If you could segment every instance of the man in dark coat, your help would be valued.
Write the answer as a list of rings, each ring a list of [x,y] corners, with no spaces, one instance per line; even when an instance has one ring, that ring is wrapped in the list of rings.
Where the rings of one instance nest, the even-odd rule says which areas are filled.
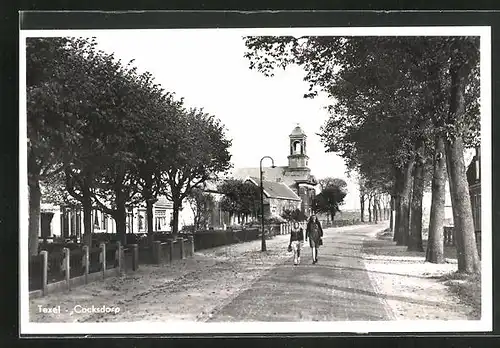
[[[309,244],[311,248],[312,252],[312,264],[316,264],[318,260],[318,250],[321,243],[321,239],[323,236],[323,231],[320,222],[314,214],[310,216],[308,221],[306,231],[306,235],[305,240],[309,239]]]

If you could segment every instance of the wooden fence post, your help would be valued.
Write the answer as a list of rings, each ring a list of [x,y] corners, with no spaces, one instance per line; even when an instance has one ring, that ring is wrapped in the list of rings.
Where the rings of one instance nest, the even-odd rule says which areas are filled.
[[[171,240],[170,243],[170,260],[168,261],[172,262],[173,260],[174,248],[174,244],[175,240]]]
[[[185,254],[184,239],[183,237],[178,237],[178,239],[177,239],[180,244],[180,258],[181,260],[185,258]]]
[[[191,244],[190,250],[191,256],[192,258],[194,255],[194,236],[188,236],[188,238]]]
[[[106,264],[106,245],[103,241],[101,244],[100,242],[100,252],[102,275],[103,279],[105,278]]]
[[[161,260],[160,259],[161,245],[161,241],[154,241],[153,244],[153,262],[156,264],[160,264]]]
[[[64,258],[64,263],[65,279],[68,291],[69,289],[70,291],[70,252],[69,248],[63,248]]]
[[[44,296],[47,295],[47,290],[48,290],[47,286],[48,282],[48,251],[44,250],[40,252],[42,259],[42,293]]]
[[[84,245],[82,249],[83,251],[83,257],[84,275],[84,281],[86,285],[88,283],[89,265],[89,260],[90,262],[89,255],[89,246],[85,245]]]
[[[121,274],[123,265],[122,264],[122,249],[121,242],[119,241],[116,242],[117,248],[115,252],[115,260],[117,261],[118,273],[119,274]]]
[[[132,247],[132,270],[135,271],[139,268],[139,249],[137,244],[133,244]]]

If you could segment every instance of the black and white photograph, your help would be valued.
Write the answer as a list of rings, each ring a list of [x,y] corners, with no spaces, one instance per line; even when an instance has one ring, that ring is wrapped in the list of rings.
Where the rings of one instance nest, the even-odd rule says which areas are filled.
[[[491,42],[489,26],[437,27],[220,28],[180,29],[20,30],[19,184],[20,190],[20,301],[21,334],[268,333],[469,332],[492,331],[491,120]]]

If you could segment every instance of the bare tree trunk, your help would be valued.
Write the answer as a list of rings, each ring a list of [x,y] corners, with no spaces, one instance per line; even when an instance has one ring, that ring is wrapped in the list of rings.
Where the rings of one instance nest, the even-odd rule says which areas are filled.
[[[82,204],[83,208],[84,232],[83,243],[88,246],[91,246],[92,242],[92,234],[93,230],[92,219],[92,204],[90,188],[89,186],[85,184],[86,187],[82,188],[82,192],[83,200]]]
[[[422,202],[425,182],[424,181],[425,152],[423,141],[417,150],[419,155],[415,162],[413,180],[413,185],[411,205],[411,223],[408,244],[408,251],[424,251],[422,243]]]
[[[394,230],[394,212],[393,214],[394,208],[394,197],[395,196],[391,195],[390,204],[390,219],[389,217],[390,223],[389,222],[390,227],[389,227],[391,232],[395,231]]]
[[[426,261],[439,264],[445,262],[444,254],[443,237],[444,217],[445,195],[445,186],[446,182],[445,173],[446,167],[444,149],[444,142],[442,136],[436,136],[435,145],[435,153],[433,167],[432,192],[432,201],[430,215],[428,241],[426,255]]]
[[[175,235],[178,233],[179,221],[179,214],[181,206],[181,205],[178,200],[179,199],[174,199],[172,203],[172,209],[173,207],[172,216],[173,221],[172,224],[172,234]]]
[[[373,212],[374,222],[377,223],[378,223],[379,218],[378,217],[377,200],[377,194],[374,194],[373,199]]]
[[[395,217],[394,236],[393,241],[397,242],[397,245],[401,245],[403,236],[402,238],[401,220],[402,214],[401,197],[401,193],[399,193],[395,198],[395,213],[396,213]]]
[[[384,216],[384,212],[381,207],[380,202],[380,196],[377,200],[377,207],[378,217],[380,221],[381,221],[385,220]]]
[[[113,215],[116,225],[116,231],[118,239],[122,245],[126,245],[126,202],[123,191],[119,190],[116,194],[116,198],[115,202],[116,206],[116,209]]]
[[[29,238],[29,255],[38,255],[38,241],[40,233],[41,192],[39,183],[39,179],[33,179],[29,181],[28,187],[29,191],[29,220],[28,224]]]
[[[368,196],[368,210],[369,218],[369,222],[372,222],[372,196],[370,193]]]
[[[364,222],[364,218],[365,202],[365,196],[364,194],[360,194],[360,221],[363,222]]]
[[[464,161],[464,147],[461,133],[457,133],[454,139],[445,140],[446,160],[452,204],[454,223],[455,238],[457,250],[458,268],[458,272],[471,273],[476,273],[480,272],[480,264],[475,237],[471,203]],[[455,125],[459,125],[461,120],[464,117],[465,107],[464,95],[466,71],[462,62],[456,63],[452,57],[452,67],[450,68],[451,82],[450,117]]]
[[[400,226],[401,222],[401,195],[404,182],[404,177],[403,172],[400,168],[395,168],[394,183],[393,191],[394,201],[394,226],[393,241],[400,243],[402,239]]]
[[[399,229],[400,239],[396,245],[407,245],[409,237],[409,229],[410,225],[409,221],[410,215],[410,202],[412,179],[412,174],[414,163],[414,159],[412,159],[405,165],[403,187],[400,198],[400,209],[401,213]]]

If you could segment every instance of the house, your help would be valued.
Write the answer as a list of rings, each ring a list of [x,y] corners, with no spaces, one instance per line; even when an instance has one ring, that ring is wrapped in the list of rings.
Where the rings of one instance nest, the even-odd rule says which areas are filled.
[[[279,184],[271,187],[277,188],[281,193],[289,192],[281,187],[286,187],[292,191],[300,200],[300,205],[299,209],[308,216],[312,214],[312,202],[315,196],[317,183],[316,178],[312,175],[308,163],[309,158],[307,155],[307,135],[298,124],[292,131],[289,137],[289,145],[288,166],[278,166],[273,168],[269,167],[262,168],[262,174],[263,182],[266,182],[270,191],[269,193],[272,197],[270,183]],[[260,179],[260,168],[237,168],[232,171],[231,175],[235,178],[245,180],[250,179],[259,183]],[[273,204],[279,211],[278,204],[270,203],[270,208],[273,215]],[[293,201],[292,196],[286,195],[286,201]],[[280,203],[285,205],[294,203]],[[272,200],[278,198],[270,198]]]
[[[43,238],[55,237],[74,238],[81,240],[84,232],[83,211],[81,207],[74,205],[66,205],[50,203],[42,200],[41,209],[41,220],[40,237]],[[153,220],[155,232],[167,232],[171,230],[170,224],[172,213],[172,203],[163,196],[160,196],[153,206]],[[126,223],[126,233],[147,233],[146,207],[145,203],[135,207],[129,208],[127,212]],[[96,208],[93,210],[91,219],[92,223],[93,233],[116,233],[116,224],[113,218],[109,215]]]
[[[263,192],[264,196],[263,200],[264,208],[264,217],[278,217],[282,215],[285,210],[290,210],[301,209],[302,205],[302,200],[293,190],[282,182],[278,182],[263,180]],[[257,186],[260,186],[260,178],[250,177],[245,181],[252,183]]]
[[[476,147],[475,154],[467,168],[467,172],[466,173],[469,186],[469,190],[471,202],[473,216],[474,226],[476,233],[481,231],[481,175],[480,166],[481,164],[480,147]]]
[[[292,189],[282,182],[268,181],[263,181],[263,191],[264,195],[263,200],[265,217],[280,217],[286,209],[290,210],[301,209],[302,203],[301,199]],[[222,183],[224,179],[204,182],[201,186],[204,192],[211,195],[213,199],[213,205],[209,214],[208,222],[208,226],[215,229],[225,229],[229,226],[248,222],[251,218],[249,215],[240,220],[235,215],[231,216],[228,212],[224,211],[221,206],[221,202],[224,196],[217,188]],[[186,207],[190,205],[189,201],[183,203],[184,208],[180,215],[180,220],[183,220],[185,224],[192,224],[194,221],[194,212]],[[244,181],[260,187],[260,179],[255,177],[247,177]]]

